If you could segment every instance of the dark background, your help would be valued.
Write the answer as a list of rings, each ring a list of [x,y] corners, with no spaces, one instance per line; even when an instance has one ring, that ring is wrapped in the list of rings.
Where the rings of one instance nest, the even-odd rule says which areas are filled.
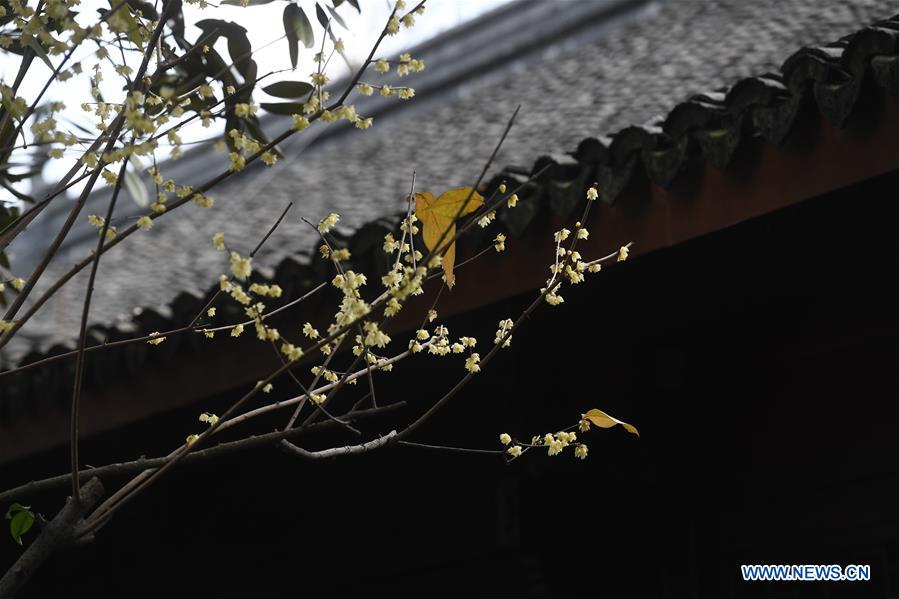
[[[899,494],[897,372],[899,237],[896,233],[899,173],[894,173],[620,265],[566,292],[563,307],[540,309],[507,350],[458,398],[416,435],[421,442],[496,449],[500,431],[524,438],[568,426],[589,408],[598,407],[639,427],[640,440],[619,428],[580,435],[591,447],[587,461],[535,451],[508,465],[496,457],[452,455],[405,448],[336,461],[309,463],[269,449],[177,470],[121,512],[92,545],[54,557],[21,597],[89,596],[330,597],[386,596],[447,597],[899,597]],[[161,454],[199,427],[195,419],[201,410],[221,411],[232,395],[85,442],[82,457],[87,464]],[[410,404],[396,424],[421,411],[464,373],[461,357],[415,357],[376,381],[381,402],[403,399]],[[740,563],[871,564],[869,583],[743,583]],[[451,335],[474,335],[489,343],[500,319],[515,316],[534,296],[529,294],[450,321]],[[59,451],[3,468],[2,487],[66,469],[67,452]],[[0,541],[0,570],[12,563],[19,550],[5,534]],[[60,506],[60,494],[35,497],[31,505],[48,515]],[[308,439],[308,448],[347,442],[347,437],[331,434]],[[387,418],[362,423],[363,431],[386,432],[395,425]],[[291,392],[284,381],[275,392]]]

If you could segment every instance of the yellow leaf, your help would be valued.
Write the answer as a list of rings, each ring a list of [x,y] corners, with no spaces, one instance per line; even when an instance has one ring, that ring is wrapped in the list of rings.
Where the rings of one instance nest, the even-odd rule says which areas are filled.
[[[431,192],[416,193],[415,215],[422,222],[422,233],[425,245],[429,251],[445,247],[442,263],[448,287],[452,288],[454,284],[453,268],[455,259],[455,242],[451,243],[447,248],[446,244],[456,235],[455,221],[457,217],[464,216],[473,212],[483,206],[484,198],[470,187],[448,190],[436,198]]]
[[[594,425],[601,428],[610,428],[618,424],[624,428],[629,432],[639,437],[639,432],[633,425],[619,420],[598,409],[590,409],[583,417],[588,420]]]

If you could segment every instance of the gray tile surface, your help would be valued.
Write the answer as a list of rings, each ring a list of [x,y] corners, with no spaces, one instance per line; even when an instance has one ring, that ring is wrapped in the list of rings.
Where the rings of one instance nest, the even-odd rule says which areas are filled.
[[[401,208],[413,168],[417,173],[418,189],[440,190],[472,183],[515,107],[521,103],[521,116],[493,166],[495,171],[506,165],[530,165],[539,155],[573,150],[583,137],[605,135],[664,113],[689,95],[735,83],[736,79],[777,69],[786,57],[803,45],[830,42],[873,21],[891,16],[890,7],[872,0],[674,0],[642,6],[637,18],[615,22],[541,48],[526,59],[510,61],[416,106],[415,102],[375,119],[375,127],[367,132],[351,131],[301,152],[302,135],[287,149],[288,158],[276,168],[243,174],[211,194],[217,200],[214,209],[204,211],[190,204],[158,222],[151,232],[137,235],[103,257],[91,321],[107,323],[128,316],[135,307],[164,305],[184,289],[207,289],[227,267],[226,256],[211,249],[211,234],[222,229],[230,245],[246,253],[260,238],[289,200],[295,203],[289,222],[275,234],[255,262],[273,267],[284,255],[308,251],[316,242],[313,232],[298,222],[301,215],[315,221],[333,209],[342,215],[341,223],[351,228]],[[82,275],[63,289],[23,331],[23,339],[5,357],[13,361],[32,345],[40,349],[76,335],[86,278]],[[90,250],[83,242],[68,247],[53,263],[45,278],[51,281]],[[208,151],[204,160],[187,157],[178,168],[190,184],[214,173],[192,172],[190,160],[209,169]],[[439,74],[440,64],[429,64],[430,75]],[[520,36],[536,35],[527,29]]]

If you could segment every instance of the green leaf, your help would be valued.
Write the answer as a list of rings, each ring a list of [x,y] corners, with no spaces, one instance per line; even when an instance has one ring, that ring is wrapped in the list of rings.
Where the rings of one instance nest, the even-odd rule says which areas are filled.
[[[346,0],[358,11],[356,12],[361,13],[361,9],[358,3],[358,0]]]
[[[205,33],[216,30],[226,37],[229,54],[235,66],[247,82],[255,80],[257,72],[256,62],[252,60],[252,48],[247,35],[247,29],[237,23],[216,19],[203,19],[194,24]]]
[[[320,4],[316,3],[316,17],[318,21],[323,28],[327,30],[329,26],[329,20],[323,9]]]
[[[302,41],[306,48],[311,48],[314,43],[314,36],[311,24],[306,16],[304,11],[298,6],[294,4],[288,4],[283,13],[283,21],[286,37],[288,42],[291,62],[293,68],[296,68],[298,56],[298,41]]]
[[[255,62],[252,58],[252,47],[245,32],[236,32],[226,33],[229,54],[235,66],[247,83],[255,80],[257,72],[257,67]]]
[[[285,31],[285,35],[288,45],[290,59],[293,69],[295,69],[297,65],[298,55],[298,38],[291,24],[289,15],[292,4],[286,6],[282,16],[283,23]]]
[[[339,25],[345,29],[348,29],[347,25],[340,15],[330,6],[326,6],[327,10],[328,10],[332,17]]]
[[[205,32],[214,29],[218,29],[224,36],[236,32],[247,34],[247,29],[235,23],[218,19],[203,19],[195,23],[196,26]]]
[[[313,86],[309,83],[298,81],[281,81],[264,87],[262,91],[269,95],[282,98],[294,99],[304,96],[313,90]]]
[[[292,26],[299,40],[303,43],[306,48],[311,48],[314,44],[314,35],[312,26],[303,9],[295,5],[290,5],[297,9],[291,12],[291,18]]]
[[[132,199],[137,205],[143,208],[148,206],[149,202],[149,198],[146,186],[143,181],[134,171],[130,164],[124,173],[124,185]]]
[[[262,109],[275,114],[287,115],[302,114],[302,103],[294,102],[286,103],[261,103],[260,106]]]
[[[10,522],[10,532],[14,540],[20,545],[22,545],[22,541],[21,537],[32,527],[35,519],[34,513],[26,509],[15,513]]]
[[[24,506],[17,502],[14,502],[9,508],[5,516],[6,520],[10,520],[13,518],[14,514],[21,511],[30,509],[30,506]]]

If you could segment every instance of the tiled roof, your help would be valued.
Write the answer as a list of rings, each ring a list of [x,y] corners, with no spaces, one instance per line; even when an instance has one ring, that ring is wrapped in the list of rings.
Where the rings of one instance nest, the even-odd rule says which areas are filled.
[[[222,229],[234,247],[251,248],[289,200],[295,203],[294,215],[318,219],[329,209],[336,209],[355,233],[345,238],[359,267],[376,267],[375,253],[385,232],[395,226],[396,214],[415,168],[420,189],[441,189],[466,183],[475,176],[516,104],[522,104],[522,115],[497,160],[497,164],[537,164],[494,172],[493,187],[502,179],[517,181],[548,164],[551,168],[523,194],[521,207],[500,215],[501,226],[519,237],[542,212],[567,216],[590,181],[599,181],[605,201],[613,202],[629,182],[640,176],[667,188],[682,171],[704,161],[724,169],[745,140],[760,137],[773,144],[783,140],[802,111],[819,110],[837,126],[844,122],[861,94],[873,84],[899,94],[898,20],[888,20],[857,30],[881,16],[871,1],[763,0],[759,2],[684,0],[645,7],[640,18],[569,51],[561,43],[532,61],[466,85],[445,101],[430,103],[409,119],[389,118],[374,133],[348,133],[323,143],[308,155],[288,150],[287,164],[235,181],[219,191],[212,211],[186,208],[178,218],[162,219],[152,231],[114,249],[102,260],[93,313],[98,321],[143,305],[136,318],[93,329],[94,340],[115,339],[186,324],[210,294],[193,287],[210,284],[226,268],[221,255],[210,250],[211,233]],[[316,247],[316,238],[301,225],[280,228],[256,262],[293,297],[326,275],[301,252]],[[38,344],[23,361],[28,362],[72,347],[59,341],[59,331],[76,331],[84,284],[75,282],[25,329]],[[0,419],[14,415],[29,399],[52,402],[71,378],[65,361],[0,384]],[[139,362],[147,353],[140,343],[104,353],[102,369],[114,369],[116,361]],[[56,261],[51,279],[85,251],[80,248]],[[194,345],[195,339],[166,343],[166,354]],[[810,46],[792,54],[801,43],[819,43],[839,39],[828,46]],[[688,97],[689,90],[718,90]],[[219,310],[224,321],[229,321],[229,310]]]

